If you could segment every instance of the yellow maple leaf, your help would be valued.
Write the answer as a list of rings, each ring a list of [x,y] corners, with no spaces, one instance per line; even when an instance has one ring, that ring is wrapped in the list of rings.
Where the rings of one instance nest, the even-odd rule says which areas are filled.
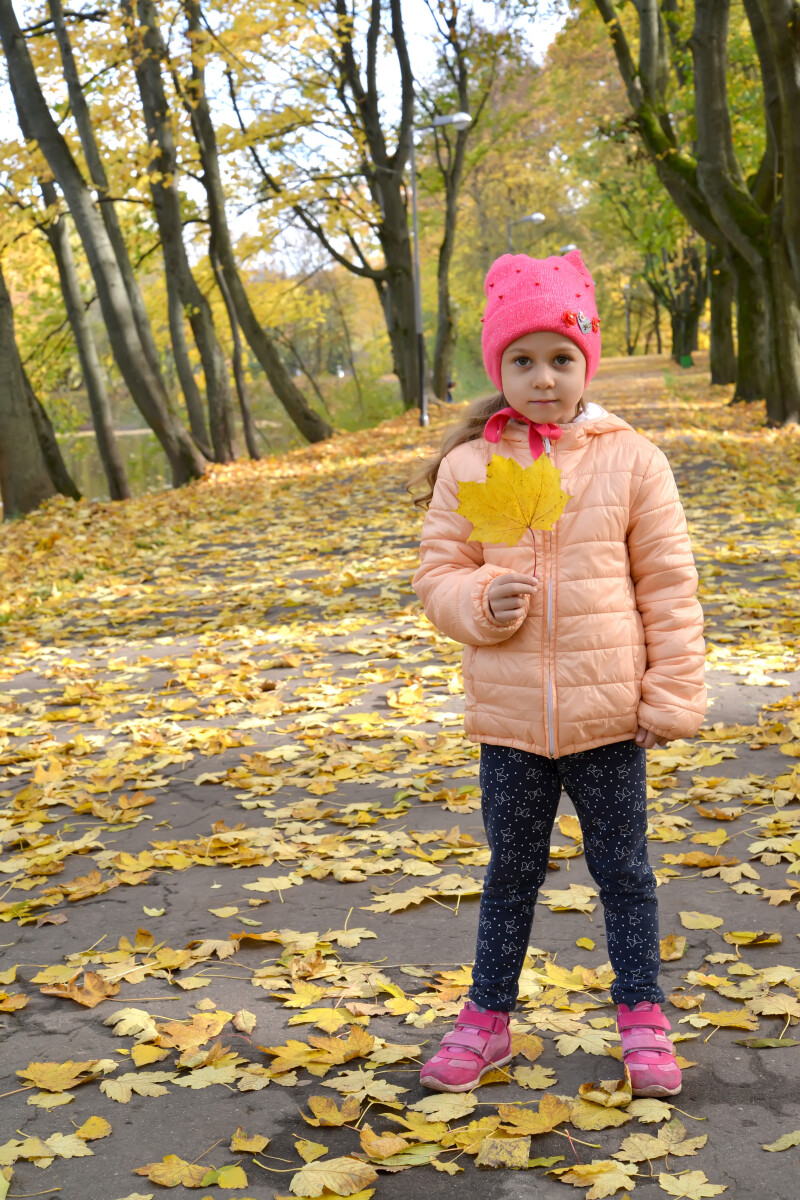
[[[663,1191],[674,1197],[681,1197],[687,1200],[704,1200],[708,1197],[716,1196],[727,1189],[727,1185],[717,1185],[709,1183],[704,1171],[698,1170],[688,1172],[679,1176],[661,1172],[658,1177],[659,1184]]]
[[[107,1137],[111,1134],[112,1130],[111,1124],[104,1118],[95,1116],[91,1116],[80,1127],[75,1130],[75,1135],[84,1140],[94,1140]]]
[[[538,1111],[529,1108],[508,1104],[498,1105],[498,1112],[504,1123],[505,1131],[514,1135],[529,1135],[549,1133],[560,1124],[570,1119],[570,1107],[563,1101],[547,1093],[539,1102]]]
[[[592,1185],[586,1195],[586,1200],[600,1200],[604,1197],[610,1196],[624,1188],[631,1189],[635,1186],[633,1178],[638,1174],[635,1166],[620,1163],[613,1160],[594,1160],[590,1163],[577,1165],[569,1168],[554,1168],[549,1173],[558,1176],[562,1182],[572,1183],[576,1187],[585,1187]]]
[[[98,1073],[99,1060],[78,1061],[69,1061],[61,1063],[53,1062],[31,1062],[27,1068],[16,1072],[22,1079],[31,1082],[41,1089],[51,1092],[63,1092],[91,1079]]]
[[[360,1139],[362,1148],[369,1158],[377,1160],[382,1160],[408,1149],[410,1144],[408,1140],[400,1135],[392,1132],[381,1134],[376,1134],[369,1124],[364,1124],[360,1132]]]
[[[299,1170],[290,1181],[290,1189],[296,1196],[309,1197],[322,1196],[324,1189],[340,1196],[349,1196],[360,1191],[377,1179],[377,1173],[371,1165],[351,1156],[343,1156],[309,1163]]]
[[[546,455],[542,455],[528,467],[523,468],[515,459],[494,455],[488,465],[485,483],[470,481],[459,481],[457,511],[474,525],[468,540],[516,545],[528,529],[551,529],[571,497],[560,488],[561,471],[554,467]]]
[[[676,961],[682,958],[685,953],[687,941],[683,935],[677,935],[670,933],[660,941],[660,955],[662,961]]]
[[[718,917],[710,914],[706,914],[695,911],[681,911],[679,915],[684,928],[696,930],[703,929],[715,929],[723,924],[723,918]]]
[[[515,1056],[522,1055],[528,1062],[534,1063],[543,1052],[544,1048],[544,1042],[535,1034],[512,1034],[512,1054]]]
[[[244,1152],[259,1153],[263,1151],[269,1143],[270,1139],[263,1135],[248,1135],[240,1125],[232,1136],[230,1146],[230,1150],[235,1153]]]
[[[23,993],[10,994],[4,991],[0,991],[0,1012],[5,1012],[10,1013],[24,1008],[29,1003],[29,997]]]
[[[443,1121],[460,1120],[473,1111],[477,1104],[477,1098],[469,1093],[445,1093],[424,1098],[407,1108],[424,1113],[428,1121],[432,1123]]]
[[[201,1164],[192,1164],[173,1154],[164,1156],[162,1162],[152,1162],[142,1167],[133,1169],[133,1173],[145,1176],[153,1182],[166,1187],[173,1187],[181,1185],[191,1188],[202,1186],[202,1182],[208,1172],[208,1167]]]
[[[617,1107],[612,1107],[589,1102],[578,1096],[573,1102],[570,1111],[570,1121],[578,1128],[584,1130],[599,1130],[618,1126],[632,1120],[632,1115]]]
[[[591,1103],[613,1108],[626,1107],[632,1099],[632,1093],[629,1073],[626,1068],[624,1079],[607,1080],[584,1083],[579,1088],[579,1097]]]
[[[547,1089],[556,1083],[555,1073],[553,1069],[538,1065],[533,1067],[517,1067],[512,1072],[512,1077],[516,1083],[525,1088],[537,1090]]]
[[[316,1127],[323,1126],[332,1127],[341,1126],[358,1119],[361,1107],[360,1102],[355,1096],[347,1096],[338,1108],[335,1100],[331,1097],[323,1096],[311,1096],[308,1103],[315,1117],[308,1117],[303,1114],[303,1119],[309,1124]]]

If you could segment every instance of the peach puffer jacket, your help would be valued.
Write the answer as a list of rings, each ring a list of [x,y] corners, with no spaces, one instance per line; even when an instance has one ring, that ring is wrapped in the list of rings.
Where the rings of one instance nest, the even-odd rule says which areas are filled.
[[[552,531],[528,531],[515,547],[466,540],[473,525],[456,512],[458,481],[484,481],[492,453],[514,457],[523,467],[531,464],[527,426],[511,421],[496,447],[481,438],[458,446],[443,459],[423,529],[420,566],[411,581],[431,622],[447,636],[464,644],[463,669],[466,697],[466,734],[473,741],[511,746],[553,758],[635,737],[639,725],[666,739],[690,737],[701,727],[705,712],[703,614],[696,596],[697,578],[686,521],[670,466],[664,453],[622,419],[601,410],[601,417],[564,425],[562,438],[544,444],[570,499]],[[525,598],[526,612],[513,623],[498,624],[490,614],[486,592],[491,579],[510,570],[532,574],[536,560],[537,594]]]

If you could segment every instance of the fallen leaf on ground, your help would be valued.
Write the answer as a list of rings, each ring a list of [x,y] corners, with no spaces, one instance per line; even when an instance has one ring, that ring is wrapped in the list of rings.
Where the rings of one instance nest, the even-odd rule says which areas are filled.
[[[175,1154],[165,1155],[161,1162],[152,1162],[142,1167],[133,1169],[133,1172],[147,1177],[153,1182],[166,1187],[184,1186],[190,1188],[201,1187],[203,1180],[209,1169],[206,1165],[189,1163]]]
[[[679,1176],[664,1173],[660,1173],[658,1177],[660,1188],[671,1196],[691,1200],[701,1200],[718,1195],[727,1189],[727,1185],[717,1185],[709,1183],[704,1172],[699,1170],[688,1172]]]
[[[613,1160],[594,1160],[590,1163],[566,1168],[553,1168],[548,1173],[555,1175],[563,1182],[571,1183],[576,1187],[590,1187],[586,1194],[586,1200],[601,1200],[623,1189],[633,1189],[635,1185],[634,1179],[637,1174],[635,1166],[622,1164]]]
[[[475,1162],[478,1167],[523,1169],[528,1166],[529,1153],[531,1140],[529,1136],[517,1138],[495,1138],[491,1137],[485,1137],[481,1144]]]
[[[784,1150],[800,1144],[800,1129],[795,1131],[781,1135],[775,1142],[769,1144],[765,1144],[761,1147],[767,1151],[775,1152]]]
[[[343,1156],[330,1159],[323,1159],[308,1164],[293,1175],[289,1186],[294,1195],[300,1197],[320,1197],[326,1190],[340,1196],[349,1196],[363,1189],[377,1179],[377,1173],[372,1165],[350,1156]]]

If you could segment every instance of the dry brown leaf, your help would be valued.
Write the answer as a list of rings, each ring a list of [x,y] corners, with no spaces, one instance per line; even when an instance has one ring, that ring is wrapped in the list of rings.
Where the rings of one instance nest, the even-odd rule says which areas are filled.
[[[43,985],[40,989],[43,994],[70,999],[87,1008],[94,1008],[104,1000],[114,996],[119,992],[120,984],[116,982],[109,982],[95,972],[85,971],[82,986],[75,982],[64,984]]]

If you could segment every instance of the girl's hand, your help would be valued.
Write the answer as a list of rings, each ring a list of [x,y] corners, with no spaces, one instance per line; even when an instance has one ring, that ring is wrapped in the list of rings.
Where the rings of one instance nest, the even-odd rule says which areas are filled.
[[[636,743],[646,749],[652,748],[656,745],[664,745],[668,744],[669,739],[661,737],[657,737],[655,733],[640,726],[635,738]]]
[[[535,576],[530,576],[517,572],[508,572],[493,579],[489,585],[487,595],[489,609],[494,619],[501,624],[510,623],[522,615],[525,610],[525,595],[533,596],[538,588],[538,581]]]

